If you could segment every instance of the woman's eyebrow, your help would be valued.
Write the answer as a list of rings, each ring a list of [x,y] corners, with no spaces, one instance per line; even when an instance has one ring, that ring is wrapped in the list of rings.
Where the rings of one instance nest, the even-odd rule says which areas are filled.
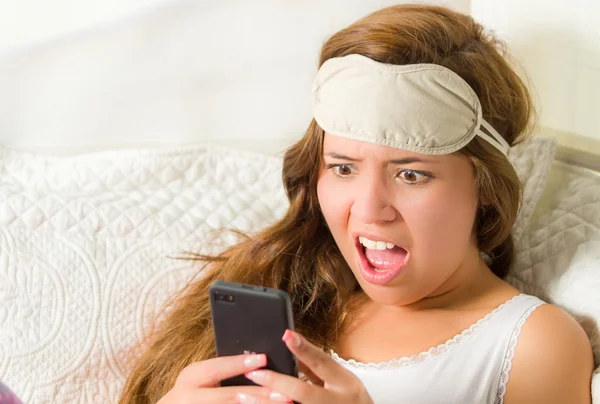
[[[390,160],[386,161],[386,163],[399,164],[422,163],[438,163],[439,161],[431,159],[426,158],[414,157],[406,157],[408,158]]]
[[[438,161],[430,159],[418,157],[406,157],[408,158],[388,160],[384,163],[389,164],[397,164],[402,165],[400,164],[421,163],[437,163]],[[326,153],[327,157],[354,162],[359,162],[363,160],[357,159],[333,152]]]
[[[351,161],[354,162],[361,161],[363,160],[353,158],[339,154],[334,152],[329,152],[331,153],[326,153],[326,156],[329,157],[336,159]]]

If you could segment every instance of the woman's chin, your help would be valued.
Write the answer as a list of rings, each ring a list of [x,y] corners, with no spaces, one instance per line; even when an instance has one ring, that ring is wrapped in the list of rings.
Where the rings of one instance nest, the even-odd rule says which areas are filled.
[[[409,291],[405,290],[404,285],[387,285],[383,286],[375,285],[360,278],[360,273],[357,278],[355,273],[357,281],[363,292],[367,295],[369,299],[377,304],[395,306],[403,306],[411,304],[419,300],[420,297],[414,293],[414,289]]]

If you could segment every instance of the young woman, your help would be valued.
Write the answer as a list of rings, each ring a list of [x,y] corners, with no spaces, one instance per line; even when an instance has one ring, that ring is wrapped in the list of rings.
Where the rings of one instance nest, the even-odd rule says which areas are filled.
[[[527,89],[503,57],[502,44],[469,17],[441,7],[400,4],[374,13],[333,35],[322,47],[319,72],[314,84],[314,117],[304,137],[284,155],[283,180],[291,204],[286,215],[270,227],[210,260],[204,276],[185,291],[136,364],[125,387],[120,403],[267,403],[293,400],[302,403],[589,403],[593,362],[589,340],[577,323],[557,307],[521,293],[504,281],[513,258],[512,229],[520,204],[521,185],[505,153],[525,136],[533,109]],[[264,354],[216,358],[207,287],[216,279],[281,288],[292,296],[297,333],[288,331],[282,338],[297,357],[306,378],[296,379],[264,370]],[[243,373],[259,386],[219,387],[220,380]]]

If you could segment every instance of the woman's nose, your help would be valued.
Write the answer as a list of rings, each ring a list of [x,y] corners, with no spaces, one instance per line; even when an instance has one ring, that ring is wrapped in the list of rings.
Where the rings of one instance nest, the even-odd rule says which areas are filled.
[[[396,219],[398,212],[394,206],[393,201],[393,193],[388,188],[384,181],[378,180],[365,181],[364,185],[358,192],[351,208],[351,214],[356,216],[362,222],[366,224],[373,224],[392,221]]]

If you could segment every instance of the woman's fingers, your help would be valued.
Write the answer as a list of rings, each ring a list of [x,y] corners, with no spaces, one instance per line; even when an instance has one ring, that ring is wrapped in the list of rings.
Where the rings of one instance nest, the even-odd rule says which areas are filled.
[[[245,373],[246,377],[258,385],[266,388],[274,394],[280,393],[283,397],[278,395],[268,397],[274,401],[289,399],[306,404],[348,402],[373,403],[361,382],[352,373],[345,369],[326,353],[310,343],[297,333],[287,330],[282,338],[292,353],[296,355],[300,369],[310,380],[314,380],[313,385],[295,377],[289,376],[265,369],[259,369]]]
[[[340,365],[329,355],[310,343],[303,337],[299,334],[290,330],[286,330],[286,332],[282,338],[292,353],[312,372],[313,376],[323,381],[324,383],[338,386],[342,386],[356,382],[355,376]]]
[[[256,396],[242,393],[238,395],[236,403],[245,404],[282,404],[282,402],[287,403],[293,403],[289,401],[274,400],[268,397]]]
[[[303,374],[312,384],[320,386],[324,386],[324,382],[309,369],[303,362],[298,359],[297,360],[298,364],[299,372]]]
[[[203,389],[198,390],[196,396],[198,399],[198,403],[216,402],[226,404],[251,403],[261,404],[264,403],[275,404],[270,398],[271,391],[267,388],[256,386],[230,386],[232,387],[227,387]]]
[[[176,384],[182,383],[196,387],[213,387],[218,385],[221,381],[265,366],[267,362],[266,355],[262,354],[256,355],[241,355],[221,357],[191,364],[181,372],[177,380]]]
[[[240,386],[209,388],[196,388],[188,386],[180,386],[169,391],[157,404],[174,404],[178,403],[203,404],[208,403],[231,404],[236,404],[246,400],[245,402],[253,402],[249,400],[259,403],[265,402],[274,404],[270,398],[271,390],[258,386]]]
[[[259,385],[267,388],[272,392],[269,399],[283,402],[292,400],[303,403],[325,402],[328,392],[321,387],[309,384],[295,377],[282,374],[269,370],[257,370],[246,373],[246,377]]]

